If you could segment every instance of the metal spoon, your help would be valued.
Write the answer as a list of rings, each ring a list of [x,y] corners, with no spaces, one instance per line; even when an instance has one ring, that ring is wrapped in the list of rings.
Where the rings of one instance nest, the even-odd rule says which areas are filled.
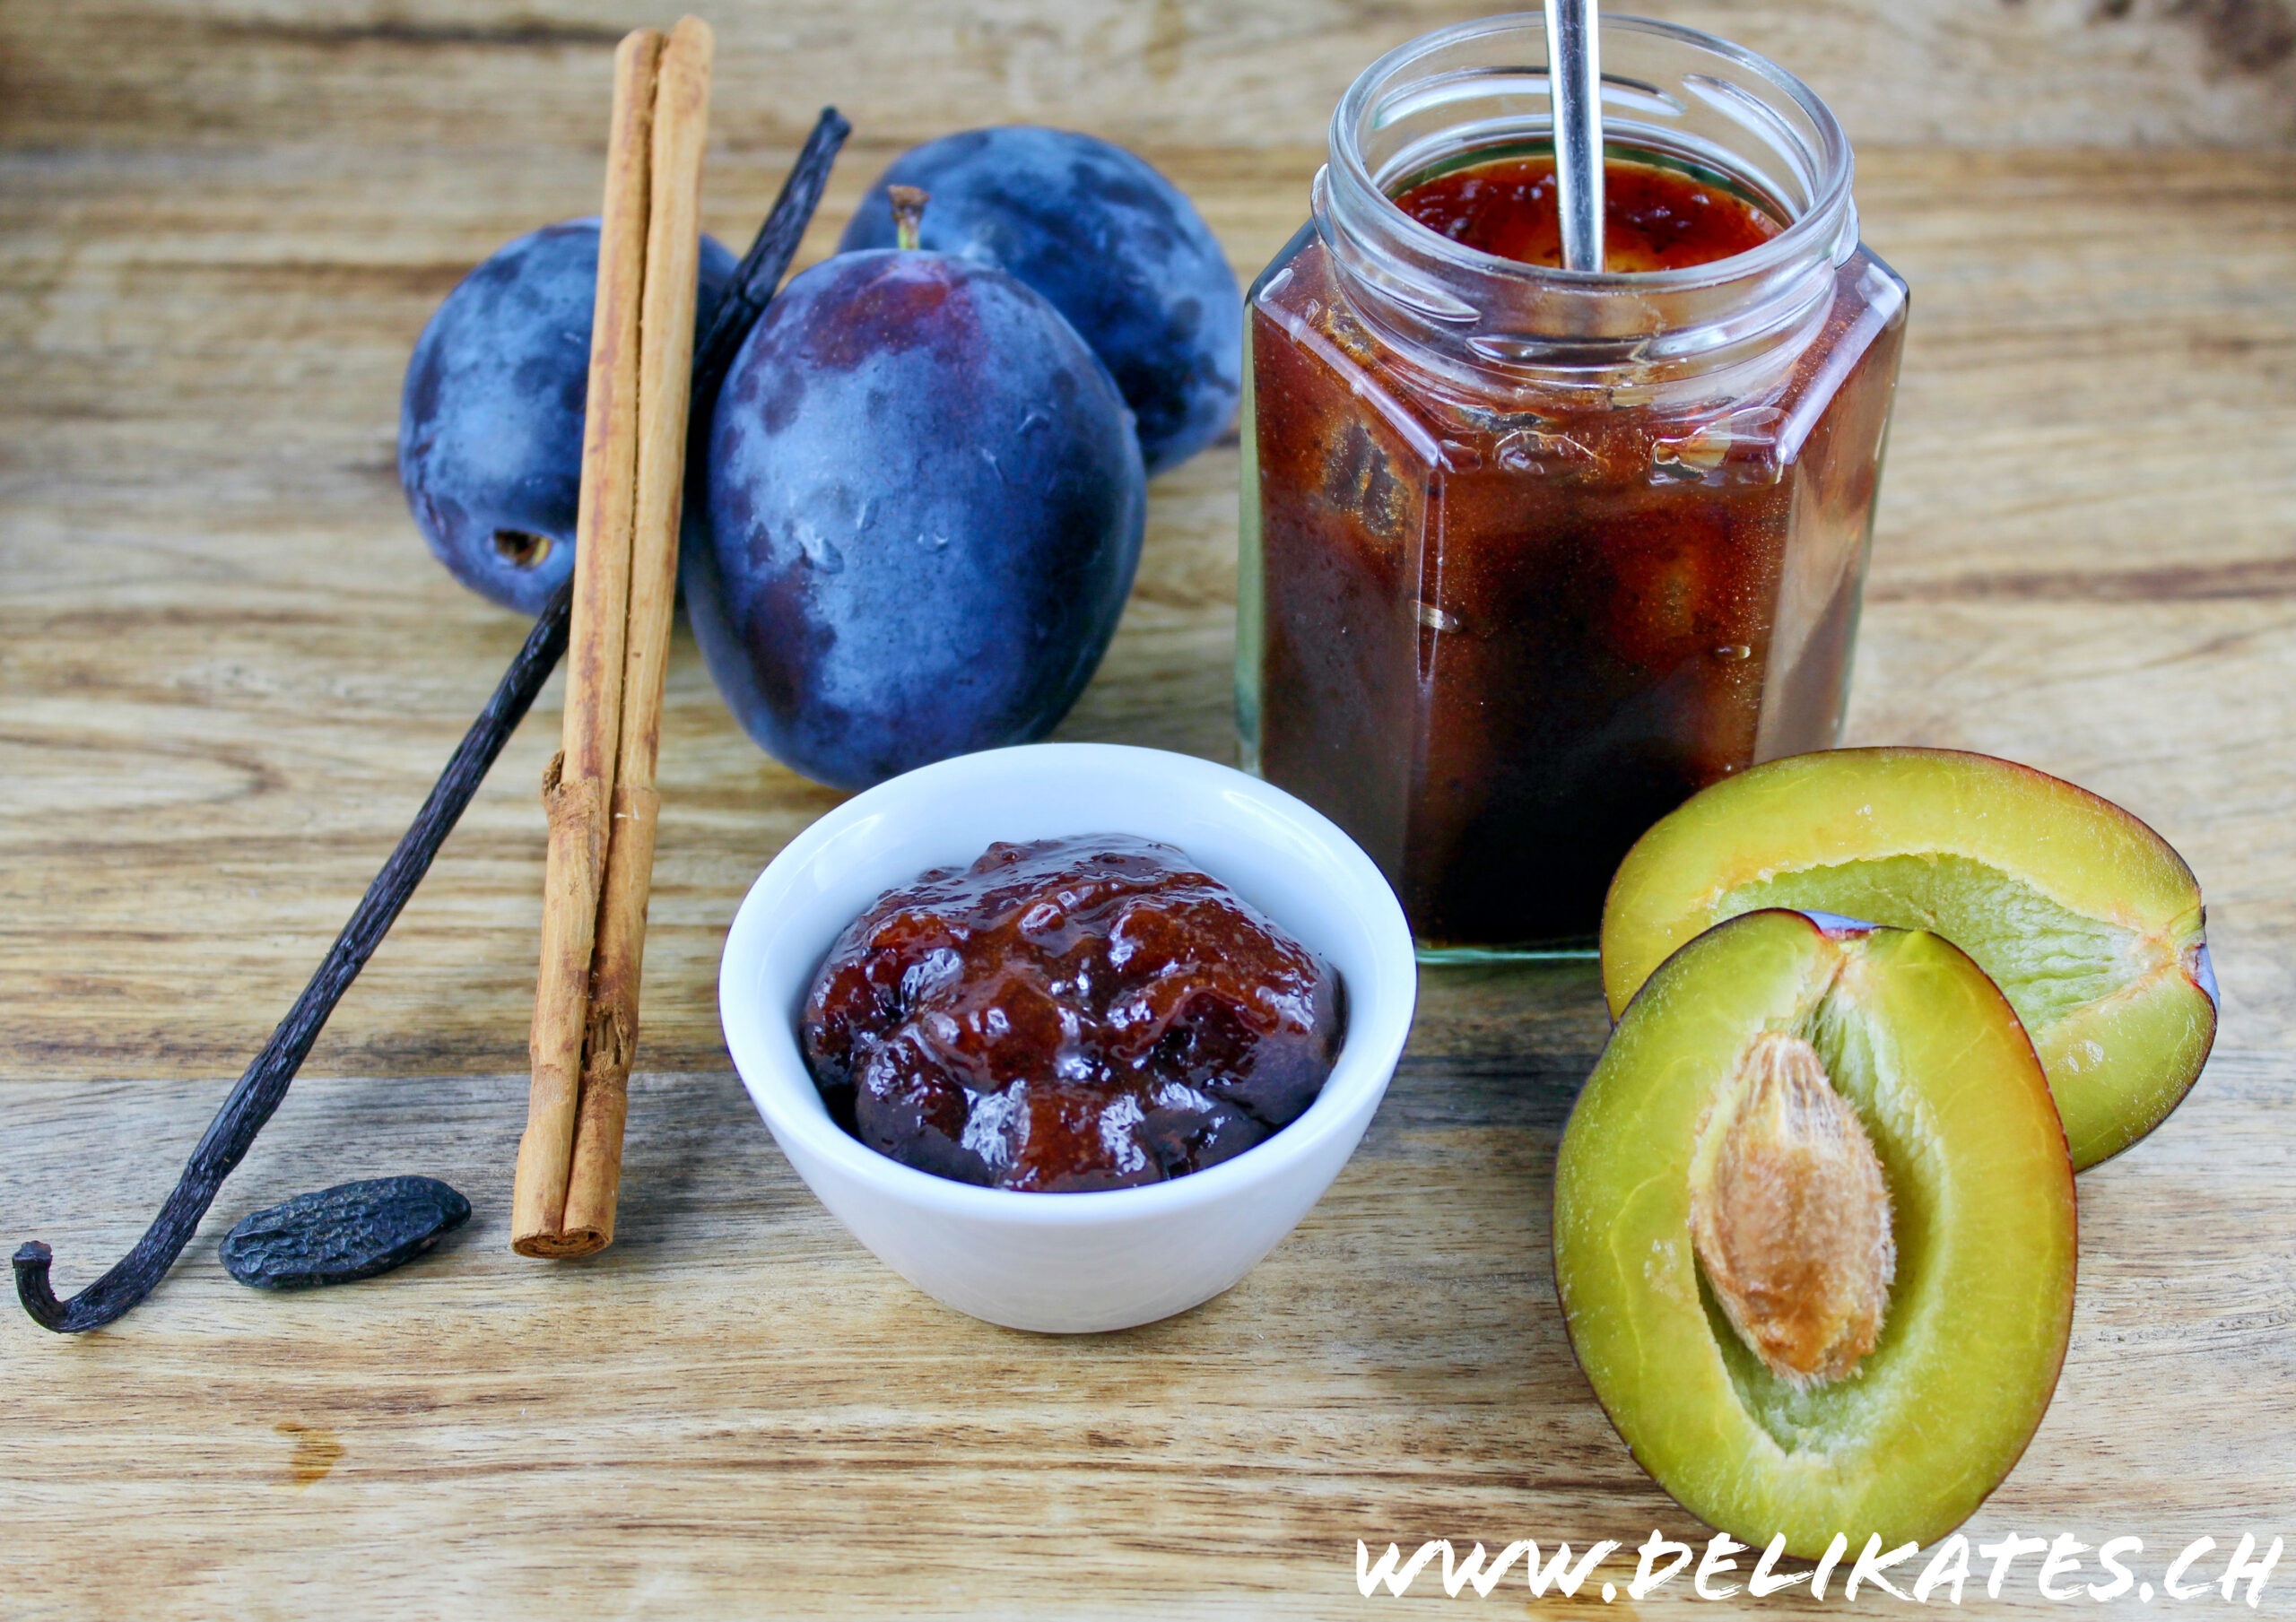
[[[1544,0],[1563,264],[1567,269],[1601,272],[1605,267],[1604,229],[1604,169],[1597,0]]]

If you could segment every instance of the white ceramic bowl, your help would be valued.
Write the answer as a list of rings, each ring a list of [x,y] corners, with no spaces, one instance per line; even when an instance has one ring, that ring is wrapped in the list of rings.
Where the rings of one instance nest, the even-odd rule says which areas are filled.
[[[1412,1019],[1416,984],[1413,941],[1398,903],[1372,862],[1330,821],[1291,795],[1235,770],[1165,751],[1098,744],[1042,744],[970,754],[911,772],[856,796],[814,823],[779,854],[753,885],[734,921],[721,962],[719,1012],[735,1063],[768,1127],[799,1175],[863,1244],[903,1277],[958,1311],[1013,1328],[1061,1333],[1118,1329],[1178,1314],[1228,1288],[1297,1224],[1333,1181],[1360,1140],[1390,1080]],[[935,866],[966,866],[993,843],[1103,832],[1129,833],[1173,844],[1336,967],[1348,997],[1345,1044],[1322,1093],[1299,1119],[1232,1160],[1158,1184],[1083,1193],[1016,1193],[961,1184],[908,1167],[850,1138],[830,1116],[801,1058],[796,1019],[816,969],[839,931],[881,895]]]

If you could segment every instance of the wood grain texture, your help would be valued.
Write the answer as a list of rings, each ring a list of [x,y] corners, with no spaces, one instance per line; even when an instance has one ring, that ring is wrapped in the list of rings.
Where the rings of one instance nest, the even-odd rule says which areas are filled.
[[[0,153],[0,825],[14,858],[0,874],[0,976],[10,1038],[0,1073],[24,1077],[226,1074],[261,1042],[411,812],[524,629],[462,592],[427,559],[397,492],[392,461],[400,372],[421,323],[464,269],[509,234],[595,207],[596,164],[582,153],[381,152],[200,157],[143,152]],[[2296,777],[2286,740],[2296,716],[2296,159],[2274,154],[1882,152],[1866,154],[1859,192],[1867,236],[1912,282],[1915,305],[1852,712],[1852,739],[1980,747],[2060,772],[2131,805],[2187,854],[2212,898],[2236,1046],[2296,1041],[2296,849],[2283,821]],[[522,1063],[542,829],[531,802],[556,716],[551,690],[314,1054],[317,1072],[494,1072]],[[784,841],[835,800],[763,758],[731,724],[681,629],[668,672],[642,1067],[719,1063],[711,974],[732,900]],[[1221,447],[1157,481],[1142,576],[1108,665],[1062,732],[1228,757],[1236,453]],[[1157,152],[1200,201],[1242,271],[1265,260],[1297,224],[1314,153]],[[769,204],[787,152],[712,165],[708,220],[738,245]],[[825,253],[882,151],[847,157],[806,251]]]
[[[618,1244],[595,1262],[545,1268],[505,1250],[544,842],[532,793],[558,728],[556,688],[513,744],[172,1279],[118,1327],[74,1342],[0,1322],[12,1422],[0,1436],[0,1570],[12,1602],[59,1616],[1351,1615],[1448,1603],[1431,1573],[1403,1600],[1357,1599],[1352,1542],[1689,1534],[1604,1423],[1564,1346],[1544,1255],[1554,1138],[1605,1028],[1587,968],[1431,974],[1406,1065],[1359,1157],[1307,1223],[1231,1293],[1164,1325],[1087,1340],[1018,1336],[940,1310],[864,1254],[792,1176],[726,1071],[713,1007],[717,951],[736,900],[765,860],[837,798],[774,766],[733,728],[681,629],[667,669],[658,853]],[[427,313],[472,264],[516,231],[596,208],[606,65],[621,9],[20,3],[0,9],[0,1239],[48,1238],[70,1289],[139,1232],[218,1098],[308,975],[524,633],[425,558],[392,471],[400,371]],[[1939,143],[1861,153],[1866,234],[1913,284],[1913,317],[1852,709],[1853,739],[1972,746],[2066,774],[2144,814],[2201,874],[2228,1000],[2221,1051],[2185,1108],[2139,1150],[2082,1180],[2083,1286],[2063,1387],[2034,1445],[1974,1530],[2143,1535],[2154,1570],[2191,1536],[2296,1533],[2296,1472],[2282,1418],[2296,1385],[2296,156],[2273,150],[1980,150],[1981,141],[2288,136],[2273,7],[1918,4],[1688,12],[1804,65],[1874,134]],[[1297,225],[1336,82],[1442,11],[1420,4],[919,6],[909,24],[862,0],[723,15],[707,223],[737,248],[763,213],[813,108],[834,96],[861,124],[807,249],[825,253],[862,186],[912,136],[1016,115],[1083,123],[1139,143],[1195,196],[1246,273]],[[1061,733],[1228,757],[1237,456],[1222,446],[1157,481],[1141,577],[1109,662]],[[479,1210],[439,1253],[380,1281],[293,1298],[243,1291],[214,1264],[213,1242],[239,1216],[300,1189],[399,1170],[447,1176]],[[2210,30],[2260,30],[2255,69],[2211,65]],[[2004,1604],[2042,1609],[2026,1566]]]
[[[477,1214],[431,1256],[368,1285],[278,1297],[233,1284],[204,1237],[147,1306],[116,1328],[66,1343],[13,1323],[0,1341],[14,1406],[0,1470],[13,1594],[44,1616],[170,1618],[362,1616],[1374,1616],[1448,1603],[1431,1572],[1402,1601],[1355,1593],[1354,1540],[1571,1541],[1704,1535],[1648,1483],[1604,1420],[1565,1345],[1548,1268],[1547,1201],[1557,1136],[1601,1023],[1594,978],[1578,970],[1434,976],[1420,1036],[1361,1149],[1309,1219],[1232,1291],[1178,1319],[1109,1337],[1044,1338],[996,1329],[941,1309],[868,1257],[794,1178],[727,1073],[636,1079],[619,1241],[594,1262],[540,1266],[508,1254],[508,1167],[522,1079],[305,1080],[210,1217],[213,1233],[261,1205],[332,1179],[420,1170],[465,1190]],[[2192,1538],[2289,1531],[2296,1476],[2276,1415],[2296,1379],[2296,1180],[2282,1054],[2221,1053],[2185,1109],[2144,1149],[2083,1178],[2081,1299],[2058,1396],[2024,1461],[1967,1531],[2144,1538],[2152,1577]],[[15,1088],[5,1214],[90,1255],[130,1236],[119,1202],[157,1199],[166,1178],[152,1146],[196,1135],[209,1101],[199,1084],[34,1084]],[[1995,1607],[1975,1590],[1968,1613],[2046,1612],[2027,1563]],[[1504,1017],[1502,1042],[1453,1037],[1451,1017],[1481,1004]],[[1672,1583],[1641,1609],[1715,1615]],[[1526,1044],[1511,1016],[1525,1002],[1551,1010]],[[1631,1615],[1599,1604],[1532,1608],[1536,1616]],[[1518,1616],[1526,1595],[1511,1585],[1485,1603]],[[1774,1600],[1752,1615],[1838,1609]]]
[[[902,145],[991,118],[1089,127],[1131,144],[1291,145],[1319,141],[1337,97],[1365,64],[1424,30],[1505,7],[1468,0],[853,0],[836,4],[746,2],[717,10],[722,136],[735,149],[795,142],[819,100],[834,99],[861,128]],[[664,18],[613,0],[14,0],[0,12],[0,129],[22,142],[152,143],[331,141],[346,126],[396,141],[531,140],[594,146],[607,51],[627,28]],[[1859,143],[2296,143],[2296,7],[2283,0],[1648,0],[1632,11],[1726,35],[1791,66],[1840,110]]]

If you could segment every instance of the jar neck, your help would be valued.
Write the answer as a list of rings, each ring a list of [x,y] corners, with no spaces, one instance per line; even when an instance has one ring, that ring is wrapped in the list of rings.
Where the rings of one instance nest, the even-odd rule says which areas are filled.
[[[1417,174],[1478,150],[1552,139],[1544,69],[1510,65],[1544,59],[1544,29],[1535,13],[1439,30],[1381,58],[1355,82],[1333,117],[1329,160],[1313,186],[1313,219],[1340,287],[1358,317],[1412,365],[1482,395],[1560,395],[1589,404],[1667,403],[1757,392],[1815,336],[1831,303],[1837,266],[1857,250],[1849,148],[1831,112],[1784,70],[1713,37],[1639,19],[1603,19],[1605,134],[1614,157],[1644,152],[1718,173],[1789,221],[1779,234],[1744,254],[1686,269],[1631,273],[1575,272],[1508,260],[1456,242],[1411,218],[1390,195]]]

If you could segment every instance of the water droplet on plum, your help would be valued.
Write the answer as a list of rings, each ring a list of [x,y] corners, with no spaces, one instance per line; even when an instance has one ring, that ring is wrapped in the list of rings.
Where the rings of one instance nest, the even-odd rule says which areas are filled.
[[[824,575],[835,575],[843,572],[845,562],[841,551],[831,542],[812,531],[806,531],[799,537],[802,554],[808,564]]]

